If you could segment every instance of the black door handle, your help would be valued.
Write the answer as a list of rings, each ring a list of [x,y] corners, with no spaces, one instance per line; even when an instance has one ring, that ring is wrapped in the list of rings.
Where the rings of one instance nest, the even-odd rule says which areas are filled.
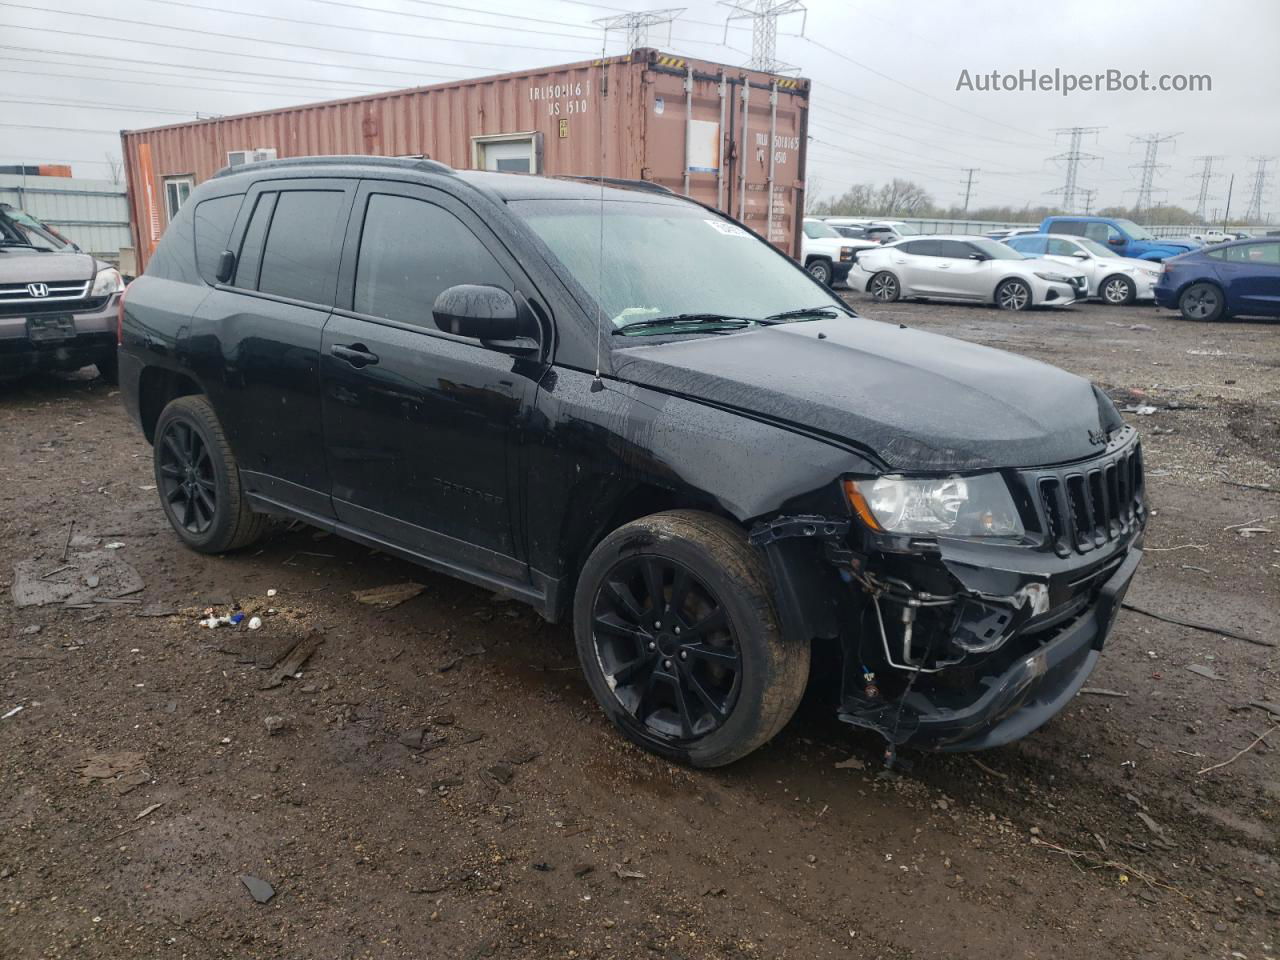
[[[377,355],[369,352],[363,344],[357,343],[350,345],[332,345],[330,351],[333,356],[344,361],[357,368],[378,363],[379,359]]]

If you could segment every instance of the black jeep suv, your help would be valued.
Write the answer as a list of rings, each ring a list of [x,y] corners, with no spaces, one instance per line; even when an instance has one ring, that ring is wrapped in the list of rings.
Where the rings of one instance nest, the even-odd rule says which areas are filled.
[[[123,400],[152,445],[160,502],[179,537],[193,549],[220,553],[250,544],[271,515],[292,517],[529,603],[550,621],[571,617],[583,670],[603,709],[629,738],[660,754],[704,767],[728,763],[769,740],[790,718],[808,681],[813,649],[840,657],[839,717],[902,746],[960,750],[995,746],[1029,733],[1063,708],[1089,676],[1138,561],[1146,512],[1139,440],[1104,395],[1074,374],[991,349],[860,317],[765,241],[715,211],[651,185],[455,171],[430,161],[330,157],[281,161],[224,171],[197,189],[126,296],[119,361]]]

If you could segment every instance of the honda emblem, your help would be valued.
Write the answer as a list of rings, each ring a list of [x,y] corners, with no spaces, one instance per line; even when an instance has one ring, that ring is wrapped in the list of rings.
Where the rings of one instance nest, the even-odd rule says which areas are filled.
[[[29,283],[26,287],[28,294],[33,298],[43,298],[49,296],[49,289],[46,283]]]

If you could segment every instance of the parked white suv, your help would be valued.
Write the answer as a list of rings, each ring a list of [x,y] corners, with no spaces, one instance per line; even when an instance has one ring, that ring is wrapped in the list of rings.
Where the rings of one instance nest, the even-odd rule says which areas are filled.
[[[845,281],[849,274],[858,251],[880,247],[876,242],[844,237],[830,226],[817,218],[805,218],[802,225],[802,242],[801,263],[811,276],[828,286]]]
[[[1003,242],[1024,255],[1051,259],[1083,272],[1089,283],[1088,295],[1112,305],[1128,305],[1140,300],[1154,300],[1153,288],[1161,275],[1161,265],[1150,261],[1115,256],[1111,250],[1095,241],[1084,237],[1036,234],[1009,238]]]
[[[1077,269],[1043,258],[1029,258],[1004,244],[981,236],[943,235],[910,238],[860,254],[856,262],[863,280],[854,283],[878,300],[889,303],[903,297],[932,298],[992,303],[1004,310],[1022,310],[1032,306],[1064,306],[1087,296],[1088,286],[1085,276]]]

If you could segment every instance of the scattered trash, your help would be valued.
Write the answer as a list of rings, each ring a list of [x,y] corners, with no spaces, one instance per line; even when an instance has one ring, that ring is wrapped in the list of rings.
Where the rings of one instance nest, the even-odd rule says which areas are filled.
[[[1154,331],[1155,328],[1147,324],[1139,323],[1129,325],[1129,329],[1132,331],[1149,332]]]
[[[273,736],[285,730],[287,725],[286,719],[282,716],[274,715],[264,717],[264,724],[268,734]]]
[[[834,765],[836,769],[846,769],[861,770],[865,769],[866,764],[863,760],[855,756],[852,756],[844,760],[836,762]]]
[[[244,620],[245,616],[242,612],[237,612],[232,614],[228,618],[231,624],[237,626]]]
[[[1249,706],[1266,711],[1272,715],[1280,718],[1280,703],[1276,703],[1264,701],[1250,701]]]
[[[550,872],[554,869],[551,864],[544,862],[535,862],[532,866],[534,870],[541,872]]]
[[[249,875],[240,875],[239,879],[257,903],[266,904],[274,897],[275,892],[271,884],[259,878]]]
[[[1187,665],[1186,670],[1210,680],[1217,681],[1225,681],[1226,679],[1215,672],[1210,668],[1201,664],[1194,663]]]
[[[160,801],[149,805],[146,807],[135,816],[134,820],[137,821],[141,820],[149,815],[164,805],[164,801]]]
[[[1158,412],[1158,407],[1147,405],[1141,405],[1133,408],[1131,412],[1139,416],[1147,416],[1152,415]]]
[[[1262,527],[1244,527],[1237,531],[1241,537],[1248,539],[1258,534],[1268,534],[1273,532],[1270,528]]]
[[[26,708],[22,704],[9,710],[0,717],[0,720],[6,720],[14,716]]]
[[[1080,689],[1079,694],[1119,698],[1125,698],[1129,696],[1128,693],[1102,688],[1085,687]]]
[[[150,781],[150,775],[143,769],[144,757],[142,753],[134,752],[123,752],[116,754],[97,754],[89,756],[80,761],[74,769],[82,776],[82,783],[88,783],[95,780],[106,781],[113,787],[118,794],[123,795]]]
[[[640,872],[624,868],[621,864],[615,864],[611,871],[620,879],[647,879],[646,875]]]
[[[38,624],[32,624],[23,628],[20,632],[21,635],[28,636],[38,635],[42,630],[42,626]]]
[[[254,615],[249,621],[247,625],[249,630],[256,630],[260,629],[262,625],[262,621],[260,617]]]
[[[144,588],[143,580],[134,567],[117,557],[113,552],[92,551],[72,556],[71,561],[50,570],[48,561],[34,560],[20,561],[15,565],[11,591],[15,607],[40,606],[59,603],[69,606],[85,605],[104,598],[123,598],[139,592]],[[98,579],[94,588],[87,585],[91,576]]]
[[[1154,834],[1158,836],[1163,836],[1164,830],[1150,815],[1139,810],[1136,814],[1137,818]]]
[[[1226,766],[1233,763],[1259,743],[1263,741],[1278,729],[1280,729],[1280,725],[1274,725],[1257,737],[1247,746],[1239,751],[1229,759],[1202,769],[1197,771],[1197,775],[1203,775],[1209,772]]]
[[[271,598],[277,596],[278,592],[277,588],[271,588],[266,591],[266,597]]]
[[[324,634],[317,630],[313,630],[295,644],[263,684],[263,689],[273,688],[283,683],[286,677],[296,676],[306,662],[323,643]]]
[[[104,549],[109,550],[116,550],[124,548],[126,544],[120,541],[113,541],[104,545]]]
[[[1273,647],[1277,645],[1275,641],[1266,640],[1212,625],[1175,617],[1165,614],[1158,613],[1125,600],[1122,604],[1122,608],[1159,620],[1181,626],[1244,641],[1258,646]]]

